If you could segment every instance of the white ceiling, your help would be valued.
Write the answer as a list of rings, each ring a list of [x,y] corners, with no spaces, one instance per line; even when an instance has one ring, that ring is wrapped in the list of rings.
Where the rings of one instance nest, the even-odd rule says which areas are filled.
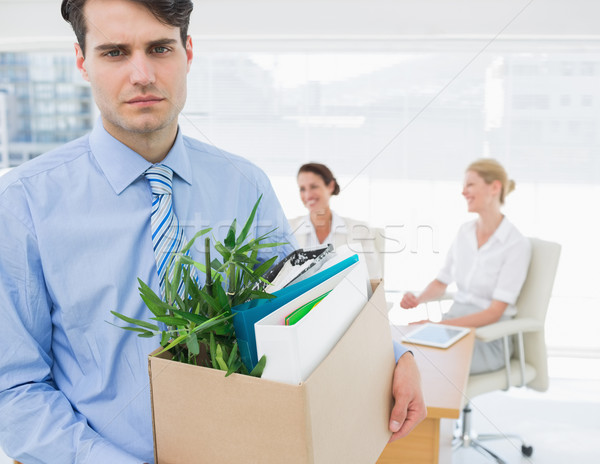
[[[465,36],[472,37],[541,37],[600,37],[600,1],[595,0],[337,0],[196,0],[190,31],[196,37],[224,37],[241,36],[262,37],[275,36],[302,37],[362,37],[414,36],[427,37]],[[72,32],[60,15],[59,0],[0,0],[0,42],[16,44],[28,37],[72,37]]]

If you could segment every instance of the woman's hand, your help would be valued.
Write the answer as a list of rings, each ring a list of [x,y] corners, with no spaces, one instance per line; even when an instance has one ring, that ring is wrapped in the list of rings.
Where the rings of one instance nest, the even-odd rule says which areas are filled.
[[[419,301],[417,297],[412,293],[410,292],[406,292],[408,293],[405,293],[400,303],[400,306],[405,309],[410,309],[415,307],[419,305]]]

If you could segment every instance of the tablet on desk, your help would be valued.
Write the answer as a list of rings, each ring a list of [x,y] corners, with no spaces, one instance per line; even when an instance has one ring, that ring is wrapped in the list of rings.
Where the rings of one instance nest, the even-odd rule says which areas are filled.
[[[447,348],[459,340],[470,332],[469,328],[429,323],[420,325],[402,338],[403,341],[409,343],[419,344],[441,348]]]

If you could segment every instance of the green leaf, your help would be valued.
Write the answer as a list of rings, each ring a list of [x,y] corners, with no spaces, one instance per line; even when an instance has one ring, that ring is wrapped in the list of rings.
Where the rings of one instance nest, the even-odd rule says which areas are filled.
[[[254,273],[259,276],[260,276],[264,275],[266,271],[270,269],[275,262],[277,260],[278,256],[273,256],[273,257],[263,263],[254,270]]]
[[[178,345],[182,342],[188,337],[188,333],[184,333],[173,340],[159,352],[154,355],[157,356],[167,351]]]
[[[165,346],[168,344],[170,337],[169,333],[165,331],[163,331],[161,337],[161,343],[160,341],[161,346]]]
[[[211,319],[193,328],[192,331],[194,334],[202,331],[206,331],[211,328],[220,325],[218,324],[223,324],[224,321],[230,319],[234,315],[229,315],[227,316],[218,316]]]
[[[251,250],[256,249],[260,249],[270,247],[274,247],[288,244],[286,242],[268,243],[260,244],[260,241],[266,239],[269,234],[266,234],[261,237],[250,241],[243,246],[238,249],[237,248],[237,252],[246,253]]]
[[[231,309],[228,305],[228,300],[225,291],[221,285],[215,287],[215,297],[217,300],[220,307],[223,308],[223,311]]]
[[[184,308],[186,307],[184,302],[180,295],[178,294],[177,290],[179,285],[179,281],[174,281],[169,283],[169,285],[171,289],[171,297],[173,302],[176,303],[179,308]]]
[[[134,332],[142,333],[146,334],[147,333],[151,335],[149,336],[153,336],[156,334],[145,329],[137,327],[125,327],[119,326],[108,321],[105,322],[107,322],[115,327],[125,330],[126,330]]]
[[[252,264],[256,264],[260,262],[256,259],[252,258],[252,257],[242,253],[234,253],[233,256],[233,262],[240,262]]]
[[[221,306],[217,300],[204,291],[201,291],[199,294],[200,298],[206,302],[209,306],[211,308],[218,314],[221,310]]]
[[[237,357],[235,357],[229,365],[225,377],[227,377],[232,374],[240,371],[242,365],[241,360]]]
[[[126,322],[137,325],[141,327],[155,331],[159,331],[159,327],[157,325],[144,321],[132,318],[121,314],[114,311],[111,311],[112,314],[118,318]]]
[[[198,315],[193,313],[191,313],[184,311],[178,310],[174,310],[173,313],[181,318],[184,322],[185,325],[189,322],[187,321],[192,322],[196,324],[202,324],[208,321],[209,319],[202,315]]]
[[[211,268],[215,270],[220,269],[224,266],[217,258],[214,258],[211,262]]]
[[[209,344],[209,349],[211,362],[214,369],[219,369],[218,364],[216,360],[216,343],[214,335],[211,331],[210,335]]]
[[[255,245],[256,248],[259,249],[269,248],[281,246],[287,244],[287,242],[278,242],[276,243],[264,243]]]
[[[220,253],[226,263],[229,261],[231,256],[231,252],[224,246],[220,242],[216,242],[215,247],[216,251]]]
[[[237,356],[238,352],[238,348],[237,341],[235,341],[231,349],[231,350],[227,363],[230,367],[233,364]]]
[[[179,327],[180,326],[184,326],[188,324],[188,322],[186,319],[173,317],[174,316],[159,316],[151,319],[158,321],[156,322],[161,322],[169,326]]]
[[[244,272],[248,275],[254,278],[255,277],[253,271],[245,265],[241,263],[238,263],[237,266]]]
[[[209,228],[207,228],[201,230],[194,235],[190,241],[182,248],[181,253],[183,254],[187,252],[191,247],[197,238],[211,231],[213,229]]]
[[[220,344],[217,344],[216,349],[216,353],[215,358],[217,363],[219,367],[219,369],[226,371],[228,370],[227,364],[225,362],[223,358],[223,352]]]
[[[260,290],[252,290],[251,293],[252,295],[252,299],[271,299],[276,298],[276,296]]]
[[[170,260],[167,269],[166,276],[171,275],[171,271],[174,270],[173,280],[171,280],[173,293],[175,295],[177,295],[177,289],[179,285],[181,278],[182,267],[180,259],[177,259],[177,255],[173,255]]]
[[[199,354],[199,346],[197,337],[194,335],[190,335],[186,340],[186,345],[190,353],[196,356]]]
[[[194,278],[187,272],[186,279],[185,283],[186,291],[193,301],[196,302],[201,298],[200,295],[201,290],[197,284]]]
[[[138,282],[140,286],[139,290],[142,299],[146,305],[149,309],[154,315],[159,316],[166,314],[168,310],[172,309],[172,307],[166,303],[157,295],[154,292],[149,286],[138,278]]]
[[[224,325],[216,326],[213,329],[215,335],[222,336],[229,336],[233,334],[234,332],[231,325],[222,324]]]
[[[249,374],[251,376],[257,377],[261,377],[265,367],[266,363],[266,357],[264,354],[260,359],[256,365]]]
[[[239,236],[236,241],[236,246],[241,245],[245,241],[254,220],[257,210],[259,204],[262,199],[262,194],[261,194],[255,204],[250,215],[247,220]]]
[[[224,244],[227,249],[231,250],[234,248],[235,244],[235,237],[237,221],[234,219],[230,227],[227,235],[224,241]]]
[[[206,274],[206,269],[205,265],[194,260],[188,256],[183,255],[181,258],[181,262],[184,264],[191,265],[195,267],[200,273],[205,274]],[[214,280],[217,276],[217,272],[213,270],[211,270],[211,276]]]

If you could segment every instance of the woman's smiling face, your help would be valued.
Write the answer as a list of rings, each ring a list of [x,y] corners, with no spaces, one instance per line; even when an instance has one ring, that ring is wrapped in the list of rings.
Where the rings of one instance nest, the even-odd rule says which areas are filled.
[[[465,175],[462,194],[467,202],[468,211],[471,212],[480,213],[485,210],[491,205],[500,205],[500,202],[499,198],[501,186],[499,181],[494,181],[490,184],[487,184],[483,178],[475,171],[467,171]]]
[[[326,185],[324,179],[315,173],[309,172],[301,172],[297,178],[301,199],[306,208],[311,212],[322,211],[329,208],[329,201],[334,189],[334,184],[333,180],[329,185]]]

